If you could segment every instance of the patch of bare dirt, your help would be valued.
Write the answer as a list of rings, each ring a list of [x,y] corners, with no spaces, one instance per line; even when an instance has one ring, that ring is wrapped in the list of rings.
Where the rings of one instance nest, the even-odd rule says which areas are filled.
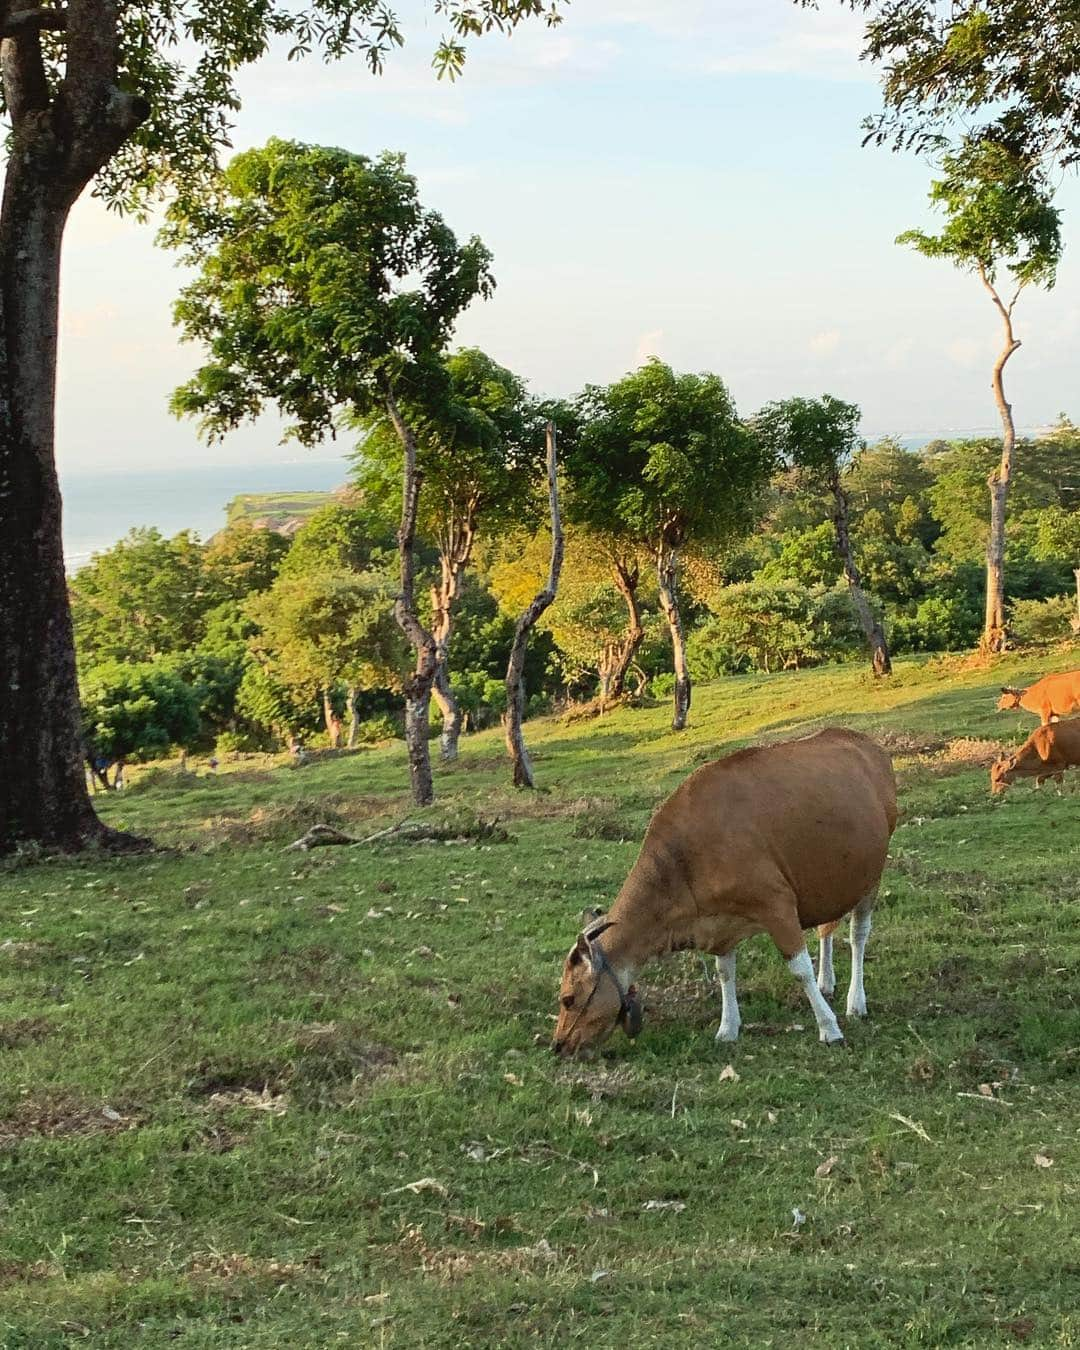
[[[0,962],[6,961],[19,969],[28,969],[49,956],[52,949],[49,943],[25,940],[8,939],[0,944]]]
[[[116,1133],[137,1127],[138,1120],[135,1114],[109,1105],[93,1104],[73,1095],[60,1092],[22,1098],[0,1123],[0,1148],[10,1147],[26,1139],[38,1137],[59,1138],[104,1133]]]
[[[885,731],[876,735],[875,740],[892,755],[903,758],[924,756],[934,754],[944,749],[948,739],[938,734],[923,732]]]
[[[44,1261],[24,1262],[12,1260],[0,1261],[0,1288],[58,1277],[61,1273],[60,1269],[52,1263]]]
[[[45,1017],[16,1019],[12,1021],[0,1023],[0,1049],[18,1049],[37,1042],[49,1035],[52,1030],[52,1023]]]

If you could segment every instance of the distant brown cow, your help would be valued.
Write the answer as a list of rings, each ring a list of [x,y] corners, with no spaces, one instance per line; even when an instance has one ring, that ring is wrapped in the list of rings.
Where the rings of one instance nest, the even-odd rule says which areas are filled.
[[[851,914],[852,977],[847,1000],[848,1016],[864,1016],[863,957],[875,898],[897,816],[895,779],[888,754],[872,740],[856,732],[833,728],[802,739],[739,751],[695,771],[654,815],[636,862],[606,918],[589,922],[565,960],[553,1049],[570,1056],[602,1042],[619,1025],[632,1037],[641,1029],[642,1003],[635,981],[642,965],[669,952],[696,949],[719,957],[722,1011],[718,1040],[736,1040],[741,1025],[735,987],[735,948],[745,937],[765,931],[771,937],[812,1005],[822,1042],[839,1042],[843,1035],[825,996],[833,992],[831,934],[843,916]],[[806,946],[805,930],[818,927],[823,957],[816,977]]]
[[[998,794],[1018,778],[1035,777],[1038,786],[1051,777],[1061,783],[1065,768],[1080,766],[1080,719],[1072,719],[1038,727],[1012,756],[1001,756],[992,766],[990,772],[992,794]]]
[[[1003,687],[1002,694],[997,705],[998,710],[1022,709],[1038,715],[1043,725],[1049,724],[1053,717],[1063,717],[1075,712],[1080,712],[1080,670],[1047,676],[1025,689]]]

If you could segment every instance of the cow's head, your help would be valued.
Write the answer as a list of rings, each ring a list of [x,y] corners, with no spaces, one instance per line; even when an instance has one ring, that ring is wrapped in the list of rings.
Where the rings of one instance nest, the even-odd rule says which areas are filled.
[[[997,704],[997,710],[1004,710],[1019,709],[1024,690],[1011,687],[1002,687],[1001,696]]]
[[[1017,763],[1016,755],[1007,756],[1001,755],[995,760],[990,769],[991,795],[997,795],[1003,792],[1014,780]]]
[[[599,935],[611,926],[610,922],[600,922],[580,934],[564,965],[559,994],[560,1007],[552,1045],[553,1052],[566,1058],[601,1045],[619,1025],[632,1038],[638,1034],[642,1021],[642,1009],[636,987],[632,985],[624,992],[598,941]]]

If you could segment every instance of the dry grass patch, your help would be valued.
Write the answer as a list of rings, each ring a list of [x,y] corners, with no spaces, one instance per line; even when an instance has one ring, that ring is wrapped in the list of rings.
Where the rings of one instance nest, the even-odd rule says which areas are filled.
[[[139,1122],[136,1114],[109,1105],[91,1104],[73,1094],[48,1093],[22,1098],[0,1123],[0,1148],[7,1148],[34,1137],[59,1138],[104,1133],[116,1133],[135,1128]]]

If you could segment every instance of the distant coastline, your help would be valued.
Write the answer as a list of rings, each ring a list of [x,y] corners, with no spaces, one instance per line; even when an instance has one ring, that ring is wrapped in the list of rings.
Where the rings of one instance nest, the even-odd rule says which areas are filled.
[[[135,526],[155,526],[167,537],[187,528],[205,540],[224,527],[229,504],[239,496],[274,496],[308,492],[331,493],[347,481],[350,466],[344,457],[314,457],[286,463],[176,466],[164,469],[61,470],[61,486],[64,502],[64,540],[67,571],[75,571],[95,553],[108,548]],[[916,450],[934,440],[992,436],[998,434],[994,425],[896,436],[905,449]],[[1019,428],[1021,436],[1037,436],[1048,428]],[[870,441],[879,440],[884,433],[867,434]]]
[[[156,526],[166,537],[188,528],[205,540],[225,526],[228,505],[239,495],[295,494],[305,492],[329,493],[346,482],[350,466],[343,457],[313,458],[280,464],[197,465],[145,470],[61,471],[61,486],[64,502],[64,540],[67,571],[75,571],[95,553],[108,548],[135,526]]]

